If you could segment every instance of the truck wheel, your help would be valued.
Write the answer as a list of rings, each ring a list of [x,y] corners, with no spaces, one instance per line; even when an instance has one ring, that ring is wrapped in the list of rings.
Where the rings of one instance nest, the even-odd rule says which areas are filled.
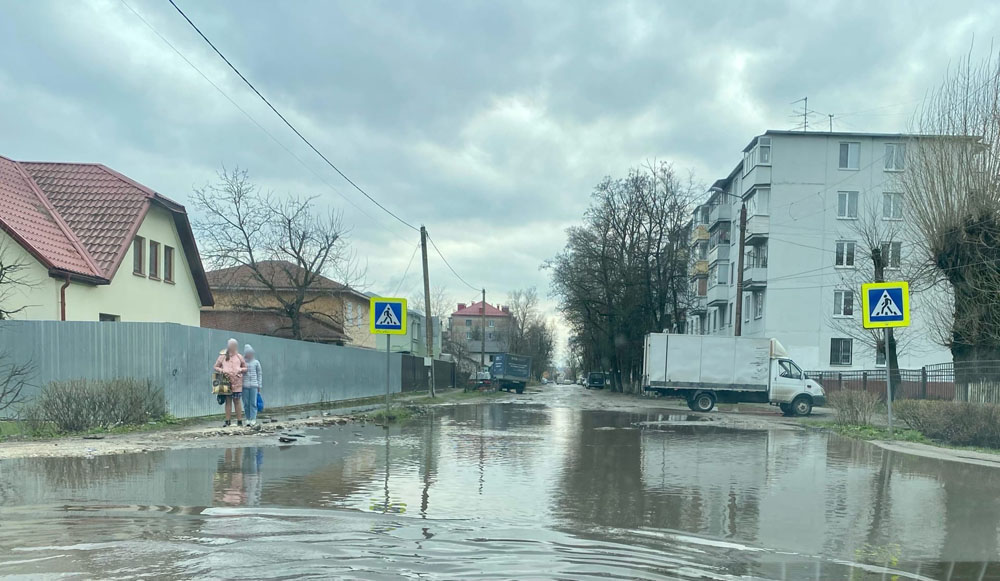
[[[692,407],[694,411],[701,412],[710,412],[715,406],[716,402],[716,398],[714,394],[710,392],[701,392],[692,399]]]
[[[522,385],[519,385],[515,387],[515,390],[517,394],[523,394],[525,389],[526,388]]]
[[[791,404],[785,403],[779,403],[779,407],[781,411],[784,416],[792,416],[792,411]]]
[[[697,411],[695,407],[694,400],[692,399],[688,399],[687,401],[687,405],[691,411]]]
[[[809,416],[812,410],[812,400],[806,396],[799,396],[792,402],[791,407],[792,415],[803,416]]]

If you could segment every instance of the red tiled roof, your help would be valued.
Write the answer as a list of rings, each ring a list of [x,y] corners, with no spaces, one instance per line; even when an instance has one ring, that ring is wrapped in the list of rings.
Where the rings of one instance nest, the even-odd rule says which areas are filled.
[[[482,316],[482,301],[479,301],[453,312],[451,316]],[[486,306],[485,316],[490,317],[505,317],[510,316],[510,312],[504,311],[487,303]]]
[[[0,225],[56,275],[64,274],[99,284],[110,284],[129,248],[135,234],[151,205],[155,204],[171,212],[203,306],[214,304],[184,207],[101,164],[33,162],[17,162],[0,156]]]
[[[207,272],[206,274],[211,288],[219,290],[264,290],[268,288],[265,284],[261,282],[249,266],[237,266]],[[278,290],[296,290],[304,279],[305,270],[290,262],[276,260],[257,262],[257,268],[263,278],[268,281]],[[353,290],[343,284],[318,274],[316,280],[309,286],[309,290],[320,291],[330,291]]]
[[[292,338],[289,318],[270,311],[251,311],[206,309],[201,312],[201,327],[231,331],[241,333],[248,333],[286,338]],[[323,343],[343,343],[350,339],[340,327],[331,321],[325,321],[304,312],[301,321],[302,340]]]

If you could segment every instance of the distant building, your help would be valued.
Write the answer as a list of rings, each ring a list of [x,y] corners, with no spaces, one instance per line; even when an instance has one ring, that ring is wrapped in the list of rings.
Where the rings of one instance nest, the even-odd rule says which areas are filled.
[[[407,308],[407,333],[403,335],[389,335],[391,351],[409,353],[416,356],[424,357],[431,356],[440,358],[442,350],[442,331],[440,318],[432,317],[433,326],[432,335],[434,345],[432,354],[427,352],[426,325],[426,315],[421,311]],[[376,348],[384,348],[384,346],[376,342]]]
[[[854,225],[867,218],[879,226],[904,225],[909,218],[896,177],[906,170],[906,147],[913,136],[900,134],[781,131],[770,130],[752,139],[743,152],[743,158],[728,175],[714,183],[706,203],[695,209],[691,227],[691,281],[694,303],[687,316],[686,333],[733,335],[737,301],[742,301],[742,335],[778,338],[805,369],[863,369],[886,365],[884,349],[861,326],[860,282],[851,280],[856,268],[871,268],[871,260]],[[948,300],[937,288],[911,294],[912,326],[900,332],[899,360],[902,368],[951,361],[951,352],[936,342],[930,328],[934,305]],[[906,228],[895,228],[902,233],[893,240],[882,242],[882,251],[889,263],[885,277],[892,281],[912,257],[917,244]],[[743,297],[736,296],[740,233],[740,207],[744,202],[747,207]]]
[[[467,358],[478,363],[483,352],[483,338],[485,333],[485,365],[491,364],[495,355],[506,351],[506,338],[513,318],[507,306],[493,306],[487,303],[483,312],[484,303],[480,301],[471,304],[459,303],[456,310],[449,316],[449,331],[452,341],[465,347]]]
[[[201,325],[205,327],[288,338],[292,336],[290,318],[283,314],[276,293],[283,296],[283,300],[292,297],[299,287],[294,281],[301,280],[302,269],[288,261],[265,261],[258,263],[259,277],[246,265],[207,272],[207,276],[216,298],[215,306],[201,311]],[[368,327],[368,296],[343,284],[320,275],[306,291],[307,301],[302,308],[302,340],[372,348],[376,345]]]
[[[4,273],[8,280],[20,279],[25,285],[3,284],[3,308],[19,319],[90,321],[170,322],[198,326],[200,308],[214,303],[184,206],[100,164],[29,162],[18,162],[0,156],[0,263],[8,267],[21,263],[22,270]]]

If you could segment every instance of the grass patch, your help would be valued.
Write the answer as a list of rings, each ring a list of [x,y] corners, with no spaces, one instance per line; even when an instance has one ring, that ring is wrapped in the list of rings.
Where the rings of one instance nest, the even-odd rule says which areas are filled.
[[[416,415],[416,411],[410,407],[390,407],[387,413],[385,407],[364,415],[366,418],[378,423],[383,423],[404,422],[411,419]]]

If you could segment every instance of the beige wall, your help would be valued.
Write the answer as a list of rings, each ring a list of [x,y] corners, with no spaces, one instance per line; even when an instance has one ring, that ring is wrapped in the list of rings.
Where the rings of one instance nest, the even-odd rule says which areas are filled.
[[[90,285],[74,282],[66,290],[66,320],[85,321],[98,321],[101,313],[119,316],[122,322],[172,322],[194,326],[200,326],[200,299],[171,214],[166,210],[155,206],[149,210],[137,233],[146,239],[146,270],[148,274],[148,241],[160,242],[160,269],[162,277],[164,246],[174,247],[174,284],[133,275],[133,261],[131,245],[118,271],[109,285]],[[30,296],[19,298],[31,307],[17,314],[17,318],[40,320],[60,320],[60,289],[62,281],[51,278],[44,267],[21,247],[3,234],[8,253],[20,253],[31,262],[30,276],[38,282],[38,286],[30,289]]]
[[[343,308],[346,334],[352,338],[351,345],[368,348],[376,348],[376,342],[377,336],[370,332],[369,312],[370,302],[367,297],[363,298],[352,294],[346,294],[344,298]],[[384,352],[384,340],[379,346]]]
[[[59,287],[61,283],[50,277],[46,268],[17,242],[0,229],[0,261],[7,265],[19,263],[24,265],[26,269],[16,276],[25,284],[3,285],[0,289],[0,299],[3,303],[3,308],[9,310],[24,309],[14,315],[16,319],[39,320],[58,320],[60,316],[59,307]]]

